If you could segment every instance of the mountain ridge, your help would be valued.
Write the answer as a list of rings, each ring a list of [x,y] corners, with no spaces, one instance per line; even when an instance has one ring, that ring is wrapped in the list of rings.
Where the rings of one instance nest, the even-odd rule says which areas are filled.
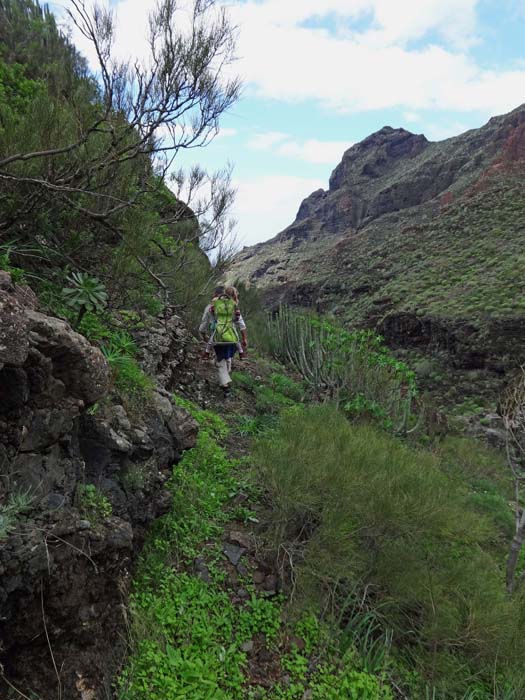
[[[393,345],[454,347],[455,361],[482,367],[489,365],[510,367],[514,362],[525,360],[525,288],[518,280],[525,278],[525,197],[522,179],[525,173],[525,104],[507,114],[493,117],[483,126],[440,142],[429,142],[424,135],[386,126],[348,149],[331,175],[328,190],[317,190],[302,201],[295,220],[274,238],[238,253],[228,276],[258,286],[270,307],[283,303],[333,313],[348,324],[379,329]]]

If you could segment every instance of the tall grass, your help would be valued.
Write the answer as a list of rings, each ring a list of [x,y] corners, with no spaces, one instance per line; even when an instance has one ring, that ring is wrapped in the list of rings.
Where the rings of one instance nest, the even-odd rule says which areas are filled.
[[[326,405],[284,416],[277,432],[256,442],[255,461],[268,491],[273,513],[269,532],[297,601],[313,602],[351,632],[352,609],[347,601],[361,600],[361,611],[380,609],[384,633],[392,629],[394,647],[410,657],[431,687],[445,687],[448,692],[465,693],[472,675],[481,677],[485,689],[496,679],[514,674],[513,686],[525,690],[525,674],[520,670],[525,648],[525,610],[521,599],[506,596],[500,554],[494,550],[493,530],[498,526],[471,503],[468,485],[445,468],[437,456],[412,449],[370,425],[352,425],[335,409]]]

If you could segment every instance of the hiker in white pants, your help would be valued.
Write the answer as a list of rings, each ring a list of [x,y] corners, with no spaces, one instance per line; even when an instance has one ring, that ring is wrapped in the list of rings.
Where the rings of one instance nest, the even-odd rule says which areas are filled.
[[[202,338],[206,340],[209,333],[208,343],[205,352],[205,357],[209,357],[210,350],[212,346],[215,352],[219,383],[224,392],[225,396],[229,394],[232,380],[230,375],[232,362],[235,352],[239,351],[241,360],[245,355],[247,344],[247,335],[246,326],[238,308],[238,299],[237,290],[233,287],[217,287],[211,303],[205,308],[199,329]],[[241,343],[239,333],[241,334],[242,341]]]

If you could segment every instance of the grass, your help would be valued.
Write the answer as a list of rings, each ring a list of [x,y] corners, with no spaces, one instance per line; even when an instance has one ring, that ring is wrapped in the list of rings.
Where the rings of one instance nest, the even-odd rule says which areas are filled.
[[[34,499],[30,491],[27,491],[10,494],[6,503],[0,506],[0,540],[4,540],[15,527],[21,516],[29,510]]]

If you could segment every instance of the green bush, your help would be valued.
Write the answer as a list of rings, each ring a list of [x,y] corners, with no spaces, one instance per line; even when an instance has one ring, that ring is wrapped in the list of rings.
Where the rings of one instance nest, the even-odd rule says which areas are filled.
[[[268,438],[257,441],[254,461],[271,496],[272,514],[270,533],[275,549],[285,546],[298,600],[313,601],[322,609],[329,610],[335,619],[343,621],[355,604],[356,594],[373,608],[380,605],[382,618],[394,634],[394,643],[415,658],[423,674],[435,679],[446,679],[451,689],[462,690],[467,677],[464,666],[488,679],[494,668],[503,673],[517,668],[525,651],[524,620],[520,600],[506,597],[500,556],[493,554],[493,535],[498,526],[487,507],[483,516],[472,502],[468,484],[449,474],[437,456],[412,449],[371,426],[350,425],[334,408],[323,406],[284,416],[280,427]]]
[[[235,385],[253,393],[258,385],[259,383],[253,376],[246,372],[239,372],[235,371],[231,373],[231,377]]]
[[[261,385],[255,388],[256,401],[255,406],[258,413],[263,414],[277,414],[284,409],[293,406],[294,401],[283,394],[265,385]]]

